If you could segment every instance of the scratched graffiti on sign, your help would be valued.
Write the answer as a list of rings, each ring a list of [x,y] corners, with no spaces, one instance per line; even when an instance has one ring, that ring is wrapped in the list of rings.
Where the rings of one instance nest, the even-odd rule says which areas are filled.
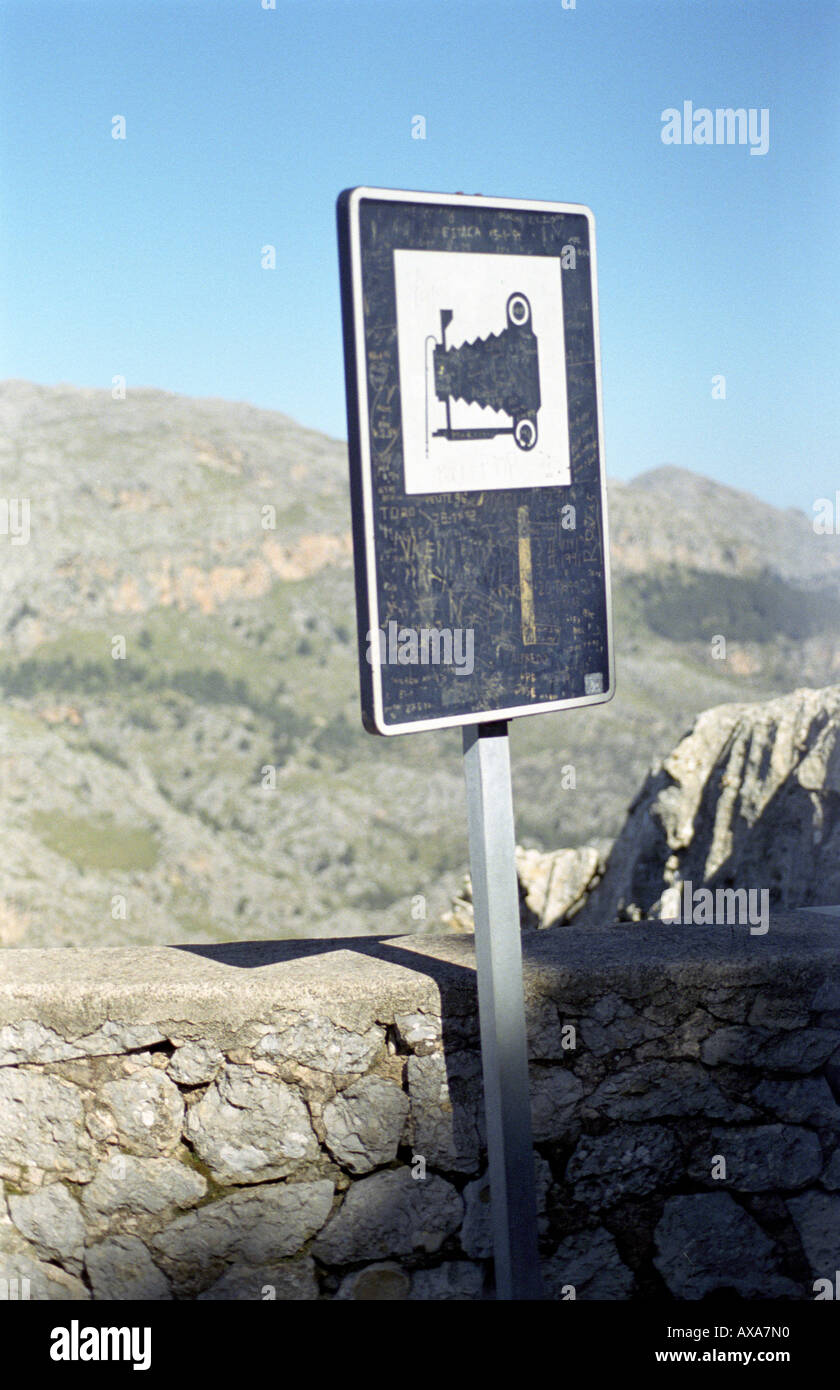
[[[608,577],[589,219],[582,211],[538,212],[480,202],[413,202],[411,194],[376,197],[376,190],[361,190],[356,229],[362,275],[355,308],[360,327],[347,389],[363,388],[357,440],[350,437],[360,644],[371,626],[471,632],[474,652],[471,672],[440,665],[391,662],[361,672],[365,725],[380,732],[524,713],[565,703],[598,702],[612,694]]]

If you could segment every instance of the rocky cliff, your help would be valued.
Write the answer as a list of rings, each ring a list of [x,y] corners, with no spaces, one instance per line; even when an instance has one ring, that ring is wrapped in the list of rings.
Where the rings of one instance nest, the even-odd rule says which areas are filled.
[[[771,905],[788,908],[840,902],[840,686],[819,690],[804,689],[765,703],[725,705],[702,712],[691,731],[647,777],[610,855],[606,871],[580,913],[580,923],[661,916],[666,890],[688,883],[713,889],[736,888],[767,890]]]
[[[766,892],[769,906],[786,909],[840,903],[840,686],[820,690],[800,689],[790,695],[759,703],[722,705],[702,712],[691,729],[668,755],[654,765],[632,803],[622,829],[610,851],[603,843],[543,853],[517,848],[521,917],[524,928],[631,920],[668,915],[696,889]],[[454,930],[473,930],[469,876],[445,921]]]

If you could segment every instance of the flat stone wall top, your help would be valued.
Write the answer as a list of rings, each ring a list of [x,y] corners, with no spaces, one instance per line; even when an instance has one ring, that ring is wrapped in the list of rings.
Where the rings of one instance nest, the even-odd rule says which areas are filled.
[[[337,1019],[358,1031],[385,1017],[413,1010],[455,1016],[475,1011],[474,938],[459,934],[237,943],[201,947],[0,950],[0,1061],[4,1030],[25,1020],[38,1020],[65,1038],[86,1038],[119,1024],[121,1031],[159,1026],[162,1034],[188,1039],[212,1037],[223,1044],[244,1043],[254,1024],[276,1021],[278,1013],[309,1011]],[[744,926],[665,925],[655,921],[596,927],[571,927],[525,934],[523,941],[525,995],[530,1003],[542,998],[572,1002],[581,992],[614,989],[618,983],[634,992],[656,991],[667,979],[697,988],[720,985],[722,964],[729,987],[779,980],[780,960],[792,985],[798,976],[840,976],[840,921],[812,910],[772,914],[768,932],[758,936]],[[118,1047],[143,1046],[152,1041],[144,1035],[136,1044],[121,1036]]]

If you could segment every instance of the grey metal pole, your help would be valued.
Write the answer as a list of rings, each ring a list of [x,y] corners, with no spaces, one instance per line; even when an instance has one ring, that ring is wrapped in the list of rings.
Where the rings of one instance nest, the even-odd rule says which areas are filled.
[[[492,1208],[496,1297],[507,1301],[543,1298],[538,1251],[536,1196],[522,974],[522,959],[508,732],[506,721],[463,727],[463,741],[466,784],[484,1092]]]

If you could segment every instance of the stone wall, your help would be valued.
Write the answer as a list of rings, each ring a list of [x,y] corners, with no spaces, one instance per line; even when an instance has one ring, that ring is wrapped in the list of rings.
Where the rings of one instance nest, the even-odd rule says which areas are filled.
[[[493,1289],[471,937],[413,937],[139,950],[9,950],[0,959],[0,1295],[58,1299],[481,1298]],[[840,1267],[840,920],[805,912],[776,915],[763,937],[740,927],[633,925],[546,930],[523,937],[543,1269],[548,1296],[610,1299],[727,1296],[812,1299]]]

